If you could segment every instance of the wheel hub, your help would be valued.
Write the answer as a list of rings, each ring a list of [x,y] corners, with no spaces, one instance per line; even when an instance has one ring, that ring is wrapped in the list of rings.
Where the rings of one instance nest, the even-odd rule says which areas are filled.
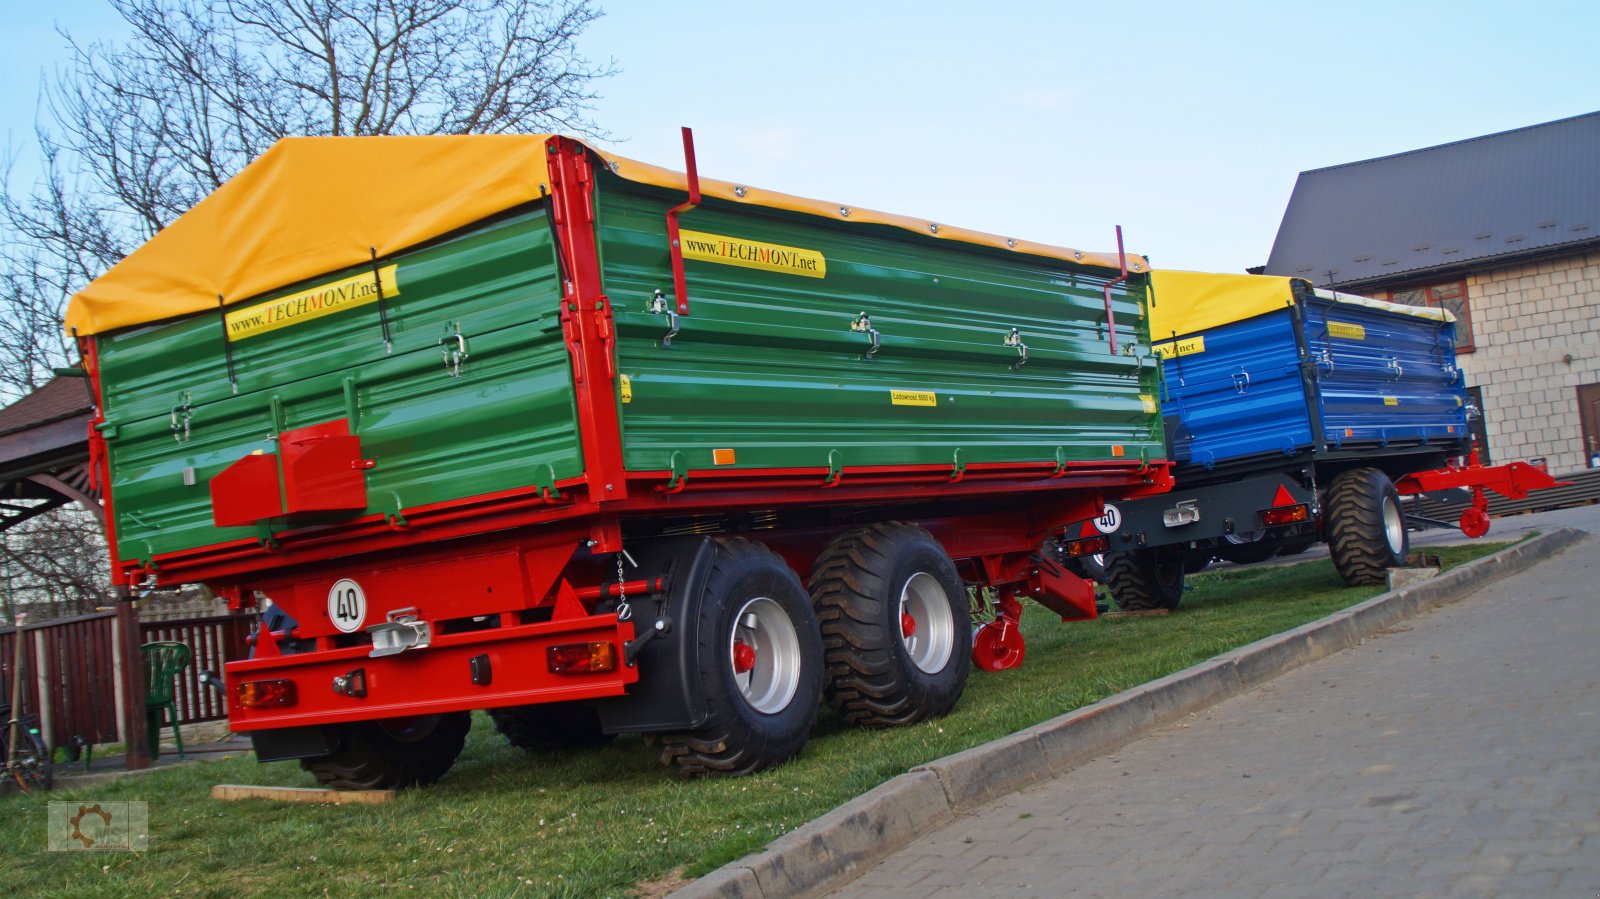
[[[789,706],[799,688],[803,666],[798,633],[784,608],[771,598],[759,596],[746,601],[734,617],[727,644],[728,662],[732,670],[734,685],[739,694],[750,707],[763,714],[778,714]]]
[[[750,671],[755,667],[756,659],[756,653],[754,648],[745,642],[735,642],[733,649],[733,666],[736,673],[742,674]]]
[[[950,608],[950,601],[938,580],[927,573],[919,571],[908,578],[900,593],[899,614],[902,645],[911,662],[923,672],[934,674],[944,669],[954,652],[956,624]]]

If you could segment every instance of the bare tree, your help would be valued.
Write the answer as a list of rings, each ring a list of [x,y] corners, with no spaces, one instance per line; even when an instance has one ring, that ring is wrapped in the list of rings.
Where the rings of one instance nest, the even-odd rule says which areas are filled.
[[[613,63],[594,63],[577,51],[577,38],[602,13],[588,0],[108,0],[132,29],[130,39],[119,45],[70,43],[70,60],[45,89],[45,119],[36,129],[45,176],[24,194],[6,188],[0,209],[10,234],[0,253],[0,389],[15,395],[33,389],[64,361],[70,344],[54,327],[71,295],[221,184],[282,136],[495,133],[553,130],[597,134],[590,118],[597,81],[614,73]]]
[[[597,83],[615,72],[614,62],[592,62],[577,51],[578,37],[603,13],[589,0],[108,0],[130,27],[130,37],[118,44],[69,42],[69,58],[44,88],[43,119],[35,127],[43,175],[36,184],[17,187],[6,180],[0,204],[0,404],[40,387],[76,354],[61,322],[69,297],[216,188],[281,137],[292,135],[452,134],[558,131],[599,134],[590,119]],[[89,518],[58,509],[6,534],[0,554],[20,602],[49,594],[86,608],[103,599],[104,549]]]
[[[0,601],[7,623],[15,623],[17,611],[25,611],[34,622],[88,613],[112,603],[113,599],[106,574],[106,546],[96,518],[81,507],[69,505],[33,518],[8,530],[0,547]]]

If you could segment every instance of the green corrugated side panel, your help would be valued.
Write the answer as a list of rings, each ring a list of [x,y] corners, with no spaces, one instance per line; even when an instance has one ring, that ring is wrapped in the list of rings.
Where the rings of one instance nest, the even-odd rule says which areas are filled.
[[[705,205],[682,216],[685,229],[819,251],[826,259],[826,278],[818,279],[694,260],[686,261],[691,312],[669,348],[659,345],[667,321],[645,311],[656,289],[673,296],[663,215],[678,199],[614,178],[602,178],[599,203],[605,285],[619,325],[619,370],[630,378],[631,401],[622,406],[625,466],[631,470],[667,470],[678,451],[691,469],[713,468],[712,449],[734,449],[737,468],[826,466],[834,450],[843,466],[953,464],[959,449],[961,463],[1055,461],[1111,461],[1116,444],[1129,460],[1164,456],[1154,362],[1109,352],[1104,326],[1103,273],[1062,262],[746,207]],[[1120,345],[1149,347],[1142,309],[1146,279],[1140,275],[1114,291]],[[862,358],[869,338],[849,327],[862,311],[881,334],[882,348],[870,362]],[[893,391],[933,393],[937,406],[894,405]],[[1026,365],[1013,369],[1019,353],[1004,342],[1013,327],[1030,350]]]
[[[368,304],[233,342],[239,393],[229,388],[219,316],[202,315],[106,336],[100,344],[119,555],[139,559],[260,534],[256,528],[214,528],[208,484],[213,475],[253,451],[274,452],[277,432],[347,417],[374,469],[366,472],[370,513],[384,513],[582,474],[568,359],[560,330],[558,288],[546,216],[538,210],[516,213],[395,258],[399,293],[386,302],[394,349],[386,353],[376,304]],[[459,324],[471,354],[462,377],[449,375],[440,343]],[[188,403],[188,438],[172,427],[175,406],[181,419]],[[370,271],[353,268],[310,283],[317,284]],[[186,468],[195,469],[194,486],[184,485]],[[306,522],[274,522],[274,530]],[[292,288],[262,301],[297,293]]]

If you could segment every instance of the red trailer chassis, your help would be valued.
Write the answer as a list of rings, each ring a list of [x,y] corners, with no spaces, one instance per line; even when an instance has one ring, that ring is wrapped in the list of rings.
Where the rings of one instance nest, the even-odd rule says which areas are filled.
[[[736,470],[708,472],[628,471],[623,466],[610,301],[601,289],[592,204],[593,170],[582,145],[557,138],[549,155],[550,208],[564,273],[561,322],[568,349],[586,472],[573,479],[341,522],[337,527],[303,527],[134,561],[112,558],[116,582],[127,587],[207,583],[237,609],[265,595],[295,616],[291,629],[257,635],[254,658],[227,665],[231,728],[247,732],[620,696],[641,679],[635,659],[654,634],[630,615],[629,601],[673,590],[669,568],[629,572],[623,568],[631,531],[647,532],[658,521],[761,541],[803,577],[828,541],[853,525],[902,519],[914,521],[940,542],[966,584],[994,590],[996,620],[983,629],[974,654],[990,670],[1018,665],[1023,655],[1017,596],[1031,596],[1067,620],[1096,616],[1092,585],[1040,558],[1039,547],[1065,524],[1098,513],[1106,501],[1163,492],[1171,487],[1170,464],[1163,460]],[[385,623],[362,632],[334,620],[341,589],[364,604],[369,593]],[[90,427],[91,467],[102,485],[111,483],[99,417]],[[781,524],[752,529],[727,522],[747,512],[761,512]],[[93,339],[79,342],[97,394],[101,387]],[[423,597],[393,609],[383,597]],[[222,508],[219,521],[251,516]],[[107,490],[107,522],[116,521]]]

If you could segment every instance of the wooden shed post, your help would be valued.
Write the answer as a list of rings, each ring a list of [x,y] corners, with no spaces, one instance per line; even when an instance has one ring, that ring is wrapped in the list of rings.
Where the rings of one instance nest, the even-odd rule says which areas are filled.
[[[126,768],[131,770],[151,767],[152,759],[149,751],[145,707],[146,694],[138,610],[129,587],[125,585],[117,585],[116,590],[116,614],[118,647],[120,651],[120,674],[123,718],[121,730],[126,748]]]

